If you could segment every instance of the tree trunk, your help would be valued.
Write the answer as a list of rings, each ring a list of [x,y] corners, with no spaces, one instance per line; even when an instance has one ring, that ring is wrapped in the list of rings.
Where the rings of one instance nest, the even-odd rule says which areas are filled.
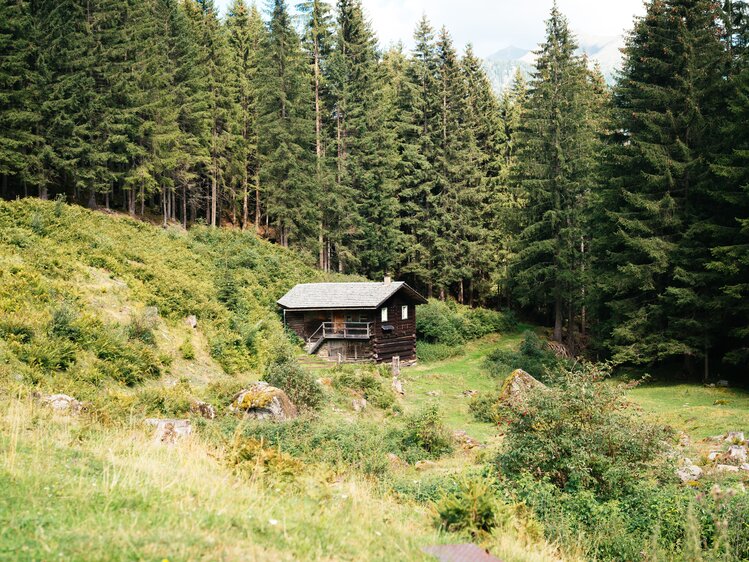
[[[319,269],[324,271],[325,267],[325,247],[323,229],[323,225],[322,220],[319,224],[319,232],[318,236],[319,252]]]
[[[563,306],[561,296],[557,295],[555,302],[555,322],[553,336],[553,340],[562,343],[562,334],[563,312]]]
[[[260,233],[261,210],[260,197],[260,186],[259,173],[256,173],[255,180],[255,227],[256,233]]]
[[[182,187],[182,216],[183,226],[186,230],[187,226],[187,190],[185,184]]]

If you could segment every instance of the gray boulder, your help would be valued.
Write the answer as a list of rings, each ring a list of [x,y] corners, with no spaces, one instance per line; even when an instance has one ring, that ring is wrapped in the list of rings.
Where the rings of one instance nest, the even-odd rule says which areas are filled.
[[[502,385],[499,397],[499,401],[514,404],[523,402],[529,393],[538,389],[546,389],[547,387],[528,373],[521,369],[515,369],[507,378]]]
[[[745,463],[747,460],[747,451],[746,447],[739,445],[732,445],[727,452],[727,456],[729,460],[734,461],[740,463]]]
[[[72,413],[79,413],[83,408],[83,403],[68,395],[64,394],[53,394],[49,395],[41,395],[40,400],[41,402],[54,410],[59,412]]]
[[[285,392],[264,382],[257,382],[247,389],[241,391],[232,399],[231,411],[244,414],[248,417],[261,420],[284,421],[298,417],[298,410],[288,397]]]
[[[154,440],[161,443],[168,444],[174,444],[178,441],[187,437],[192,434],[192,427],[189,420],[175,419],[162,419],[151,418],[144,420],[147,424],[155,427]]]
[[[683,483],[692,482],[698,480],[702,477],[703,473],[702,469],[692,463],[690,459],[684,459],[683,466],[679,468],[676,472],[676,474]]]

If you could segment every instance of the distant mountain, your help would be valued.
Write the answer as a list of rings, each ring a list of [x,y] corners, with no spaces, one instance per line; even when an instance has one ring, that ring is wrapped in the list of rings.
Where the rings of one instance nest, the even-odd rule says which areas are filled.
[[[513,46],[509,46],[498,51],[484,60],[484,67],[496,91],[500,93],[510,86],[518,69],[528,78],[533,68],[536,56],[533,51]],[[592,64],[598,63],[608,83],[613,83],[616,70],[619,66],[621,61],[621,50],[624,41],[622,36],[608,37],[578,36],[579,52],[587,54]]]

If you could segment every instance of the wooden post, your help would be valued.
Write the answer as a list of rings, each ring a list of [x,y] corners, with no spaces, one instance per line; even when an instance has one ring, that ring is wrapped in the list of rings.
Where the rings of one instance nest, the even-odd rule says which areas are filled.
[[[393,357],[392,358],[392,373],[394,377],[396,377],[400,375],[400,356],[395,356]]]

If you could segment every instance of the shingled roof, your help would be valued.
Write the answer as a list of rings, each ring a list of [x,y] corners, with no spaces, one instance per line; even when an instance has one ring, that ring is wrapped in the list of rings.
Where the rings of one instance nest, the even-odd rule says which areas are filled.
[[[400,290],[407,292],[409,297],[419,304],[425,303],[426,299],[404,282],[357,282],[355,283],[324,283],[300,284],[291,289],[286,295],[277,301],[280,306],[286,309],[301,310],[349,309],[376,309]]]

